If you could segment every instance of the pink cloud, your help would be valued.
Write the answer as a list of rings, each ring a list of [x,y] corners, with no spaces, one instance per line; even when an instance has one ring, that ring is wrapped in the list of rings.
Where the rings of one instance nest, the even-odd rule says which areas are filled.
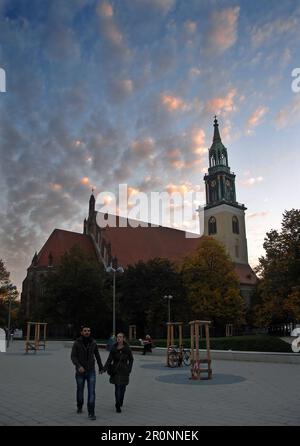
[[[140,157],[150,156],[150,155],[154,154],[155,145],[155,141],[150,137],[149,137],[139,140],[135,140],[131,145],[131,149],[134,154],[134,155],[138,155]]]
[[[182,99],[173,95],[165,93],[163,93],[160,98],[162,104],[167,110],[171,112],[178,111],[188,111],[191,109],[191,105],[187,103]]]
[[[211,31],[209,35],[209,41],[212,46],[216,49],[220,51],[224,51],[234,45],[237,39],[237,28],[240,9],[238,6],[222,10],[215,11],[212,16],[212,27]]]
[[[251,129],[254,127],[258,126],[261,122],[263,118],[268,111],[268,108],[264,106],[259,106],[251,115],[248,119],[247,122],[247,133],[251,133]]]
[[[300,96],[299,94],[295,94],[295,98],[287,105],[281,109],[278,113],[275,118],[275,121],[276,127],[281,128],[288,127],[289,125],[293,125],[297,123],[300,123]]]
[[[106,2],[100,2],[97,7],[97,14],[105,18],[109,18],[113,17],[113,10],[112,5]]]
[[[257,47],[262,45],[268,40],[273,40],[277,37],[281,35],[297,29],[298,25],[296,18],[286,19],[281,18],[271,22],[266,23],[259,27],[254,27],[251,32],[251,38],[253,46]]]
[[[235,108],[234,100],[237,94],[237,93],[236,89],[232,88],[224,97],[217,97],[207,101],[205,108],[206,112],[212,114],[217,114],[233,112]]]

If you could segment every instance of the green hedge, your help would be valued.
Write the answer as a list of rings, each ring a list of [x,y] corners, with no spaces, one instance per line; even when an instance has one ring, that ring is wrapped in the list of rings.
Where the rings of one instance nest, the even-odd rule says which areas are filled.
[[[285,352],[292,353],[291,346],[278,337],[266,335],[252,335],[250,336],[240,336],[226,337],[210,338],[210,347],[214,350],[224,350],[247,351],[274,352]],[[154,342],[155,346],[160,347],[166,347],[166,339],[155,339]],[[186,338],[184,341],[184,346],[189,349],[190,346],[190,339]],[[205,340],[200,341],[200,348],[205,349]],[[132,345],[140,345],[140,341],[136,340],[129,343]],[[106,340],[101,340],[97,342],[105,343],[108,341]]]
[[[224,350],[247,351],[274,352],[292,352],[291,345],[287,343],[278,337],[276,337],[265,335],[254,335],[250,336],[236,336],[230,337],[210,338],[210,345],[211,349],[216,350]],[[156,346],[166,347],[166,340],[164,339],[154,340]],[[190,347],[190,339],[184,339],[184,346],[188,348]],[[200,342],[200,348],[205,348],[205,340]]]

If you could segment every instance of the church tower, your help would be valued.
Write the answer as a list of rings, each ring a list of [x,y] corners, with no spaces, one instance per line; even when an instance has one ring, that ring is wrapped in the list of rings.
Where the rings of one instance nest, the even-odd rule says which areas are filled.
[[[222,242],[234,262],[242,264],[248,264],[247,242],[245,224],[245,214],[246,208],[243,204],[239,204],[236,199],[235,175],[230,169],[228,162],[228,155],[226,147],[223,145],[220,134],[218,121],[215,116],[213,141],[209,151],[209,164],[208,173],[204,178],[206,189],[206,204],[204,212],[204,234],[215,237],[218,241]]]

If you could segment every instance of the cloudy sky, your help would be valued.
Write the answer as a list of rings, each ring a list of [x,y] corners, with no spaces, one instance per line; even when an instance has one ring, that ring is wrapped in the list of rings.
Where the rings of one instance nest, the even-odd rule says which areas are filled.
[[[293,68],[300,67],[300,3],[294,0],[111,0],[0,0],[0,67],[6,71],[8,92],[0,94],[0,256],[6,263],[13,280],[19,287],[35,251],[40,249],[54,228],[82,231],[82,221],[86,213],[91,189],[115,191],[120,183],[127,183],[132,192],[200,190],[204,196],[203,176],[208,166],[207,150],[212,139],[214,113],[218,115],[223,142],[228,148],[230,168],[236,173],[237,200],[247,206],[248,247],[250,262],[253,266],[263,252],[262,243],[266,231],[280,226],[283,210],[299,207],[299,156],[300,93],[294,93],[291,88]]]

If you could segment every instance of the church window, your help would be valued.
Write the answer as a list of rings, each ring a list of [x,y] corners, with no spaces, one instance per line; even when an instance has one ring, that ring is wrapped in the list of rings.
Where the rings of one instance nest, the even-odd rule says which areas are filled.
[[[235,215],[232,219],[232,229],[234,234],[239,234],[239,222],[237,217]]]
[[[216,218],[212,216],[213,217],[210,217],[208,224],[208,231],[209,235],[212,235],[217,233],[217,225]]]

